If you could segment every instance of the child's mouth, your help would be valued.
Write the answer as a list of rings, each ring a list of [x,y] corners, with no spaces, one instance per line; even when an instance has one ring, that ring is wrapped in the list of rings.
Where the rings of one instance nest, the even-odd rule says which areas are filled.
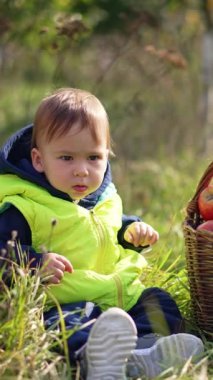
[[[87,186],[83,185],[76,185],[74,186],[73,187],[73,188],[76,192],[80,192],[81,193],[86,191],[87,190]]]

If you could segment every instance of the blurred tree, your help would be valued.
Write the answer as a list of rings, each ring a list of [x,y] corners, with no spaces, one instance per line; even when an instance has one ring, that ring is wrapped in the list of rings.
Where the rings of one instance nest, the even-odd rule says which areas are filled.
[[[1,87],[5,81],[19,78],[34,87],[30,87],[31,93],[37,83],[41,88],[46,82],[50,88],[66,84],[85,87],[94,92],[104,101],[112,117],[112,124],[115,140],[122,141],[120,154],[134,159],[144,154],[154,155],[153,146],[160,151],[162,144],[169,154],[190,145],[195,148],[199,144],[201,132],[196,119],[199,90],[197,43],[200,32],[200,24],[199,13],[202,5],[196,0],[67,0],[0,0],[0,63]],[[0,113],[1,124],[7,126],[6,117],[11,125],[15,117],[6,106],[5,117]],[[24,106],[29,105],[29,94],[27,94]],[[129,137],[129,128],[133,125],[132,131]],[[157,124],[157,133],[153,133]]]
[[[142,1],[134,0],[53,0],[30,0],[1,0],[0,5],[0,32],[1,40],[6,41],[19,41],[23,44],[30,45],[33,43],[36,46],[43,43],[41,34],[49,34],[49,42],[55,42],[56,37],[63,35],[73,39],[78,34],[90,31],[86,36],[91,36],[91,34],[110,34],[117,33],[129,35],[133,31],[137,30],[142,26],[148,26],[154,28],[163,28],[165,17],[165,12],[171,11],[176,13],[181,10],[185,11],[190,4],[196,2],[191,0],[146,0]]]

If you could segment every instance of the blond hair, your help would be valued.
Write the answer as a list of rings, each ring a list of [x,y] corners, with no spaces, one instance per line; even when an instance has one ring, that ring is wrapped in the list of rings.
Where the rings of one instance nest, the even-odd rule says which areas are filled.
[[[105,109],[101,102],[92,94],[83,90],[71,88],[61,88],[43,99],[40,104],[35,115],[32,139],[32,148],[37,146],[39,139],[44,138],[48,143],[54,138],[67,133],[74,125],[78,125],[80,130],[87,128],[91,131],[93,137],[97,142],[105,133],[108,150],[111,150],[111,142],[108,117]]]

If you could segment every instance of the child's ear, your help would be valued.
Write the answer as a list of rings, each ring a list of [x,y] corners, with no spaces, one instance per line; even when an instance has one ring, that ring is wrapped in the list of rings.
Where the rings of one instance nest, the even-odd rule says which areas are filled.
[[[43,166],[42,159],[40,151],[36,148],[33,148],[31,151],[31,156],[32,164],[35,170],[36,170],[41,173],[42,172],[44,171]]]

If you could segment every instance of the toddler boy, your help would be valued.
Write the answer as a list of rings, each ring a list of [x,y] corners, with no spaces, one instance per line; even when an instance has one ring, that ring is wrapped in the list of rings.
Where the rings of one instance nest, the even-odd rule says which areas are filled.
[[[147,289],[141,281],[141,275],[147,263],[140,251],[145,246],[154,244],[158,239],[158,232],[135,216],[124,216],[122,212],[122,202],[112,181],[109,162],[111,151],[111,141],[107,114],[101,102],[93,95],[85,91],[77,89],[65,88],[57,91],[43,99],[37,110],[33,125],[26,127],[11,137],[1,150],[0,159],[0,240],[1,248],[5,248],[12,231],[16,229],[22,249],[28,253],[28,259],[32,268],[39,267],[42,275],[47,278],[48,291],[60,303],[67,330],[72,332],[68,340],[70,362],[86,361],[86,368],[84,376],[87,380],[104,379],[123,379],[126,370],[132,377],[144,374],[150,378],[163,371],[161,365],[169,365],[179,358],[182,363],[192,356],[200,353],[204,348],[199,338],[183,333],[183,319],[174,301],[168,293],[155,287]],[[48,308],[44,315],[46,327],[56,326],[60,321],[57,309],[49,297]],[[168,359],[172,351],[172,361]],[[15,261],[19,262],[18,253]],[[155,334],[162,337],[157,339]]]

